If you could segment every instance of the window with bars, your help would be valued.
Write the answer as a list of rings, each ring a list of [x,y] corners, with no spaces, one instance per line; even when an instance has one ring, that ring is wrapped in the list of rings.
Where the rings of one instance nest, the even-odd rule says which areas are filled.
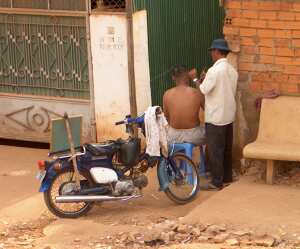
[[[103,10],[112,11],[125,11],[126,5],[126,4],[125,0],[92,0],[92,8],[95,8]]]
[[[86,1],[84,0],[0,0],[0,8],[16,8],[33,9],[54,10],[75,11],[86,11]]]
[[[5,93],[46,96],[51,96],[65,98],[90,99],[88,62],[86,30],[86,22],[84,17],[58,16],[37,15],[23,14],[0,14],[0,93],[5,92]]]

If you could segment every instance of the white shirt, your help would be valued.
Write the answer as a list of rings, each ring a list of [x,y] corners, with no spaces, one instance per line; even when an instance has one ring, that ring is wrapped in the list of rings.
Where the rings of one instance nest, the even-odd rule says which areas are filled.
[[[146,144],[146,153],[151,156],[159,156],[161,155],[160,150],[161,148],[164,155],[168,155],[167,134],[167,129],[168,123],[163,113],[156,115],[156,110],[159,106],[155,106],[153,107],[149,107],[145,113],[145,122]]]
[[[237,86],[238,76],[237,72],[232,65],[228,62],[226,58],[222,58],[215,62],[215,64],[209,69],[203,82],[200,86],[200,90],[205,96],[205,122],[220,126],[226,125],[234,122],[236,113],[236,103],[235,98]]]

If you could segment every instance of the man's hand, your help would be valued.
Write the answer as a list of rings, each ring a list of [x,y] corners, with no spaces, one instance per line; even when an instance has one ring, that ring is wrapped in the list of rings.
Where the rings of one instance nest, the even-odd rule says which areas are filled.
[[[198,78],[198,73],[196,68],[192,68],[194,69],[190,70],[188,74],[191,80],[195,80],[193,79]]]
[[[203,82],[206,76],[206,74],[205,70],[203,70],[200,75],[199,80],[201,83]]]
[[[191,80],[194,81],[194,83],[199,84],[201,84],[204,80],[206,76],[206,72],[205,69],[202,71],[198,79],[198,72],[196,68],[192,68],[194,69],[190,70],[188,74]],[[196,82],[193,80],[197,79],[197,82]]]
[[[200,97],[200,105],[203,110],[204,110],[205,106],[205,97],[202,93],[200,89],[200,85],[204,80],[206,76],[206,72],[205,69],[203,70],[198,78],[198,74],[197,69],[193,68],[194,69],[190,70],[188,74],[190,78],[194,82],[196,86],[196,89],[198,89],[200,94],[199,99]],[[196,83],[194,80],[194,79],[197,79]]]

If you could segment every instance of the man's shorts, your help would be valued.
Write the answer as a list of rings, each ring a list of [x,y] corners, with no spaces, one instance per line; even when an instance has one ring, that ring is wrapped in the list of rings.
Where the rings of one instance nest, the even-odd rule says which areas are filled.
[[[168,128],[168,144],[177,143],[191,143],[197,146],[205,144],[205,128],[199,126],[191,129],[175,129],[171,127]]]

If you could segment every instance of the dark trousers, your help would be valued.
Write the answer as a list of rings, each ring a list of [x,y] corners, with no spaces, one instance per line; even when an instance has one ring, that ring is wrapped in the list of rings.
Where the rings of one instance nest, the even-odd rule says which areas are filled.
[[[222,187],[223,183],[232,182],[232,156],[233,134],[233,123],[223,126],[217,126],[212,124],[206,123],[206,138],[208,150],[208,165],[211,171],[212,179],[212,184],[218,187]]]

